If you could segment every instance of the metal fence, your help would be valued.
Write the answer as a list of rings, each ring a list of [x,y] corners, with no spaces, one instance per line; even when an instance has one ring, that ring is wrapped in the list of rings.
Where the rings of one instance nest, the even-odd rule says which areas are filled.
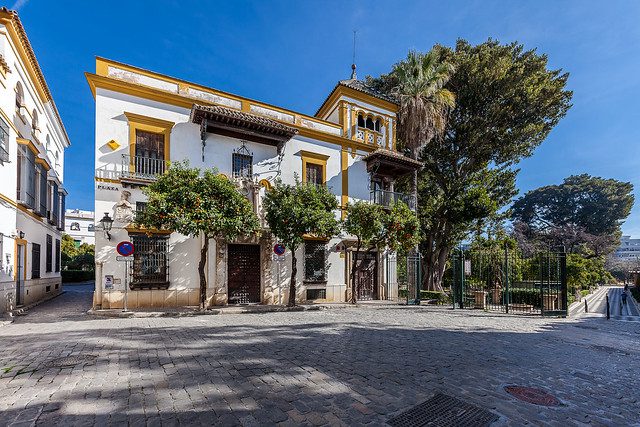
[[[558,316],[567,316],[566,252],[562,251],[546,251],[524,257],[519,251],[504,249],[502,250],[480,250],[456,251],[452,256],[448,280],[451,285],[451,291],[454,308],[473,308],[507,313],[532,314]]]

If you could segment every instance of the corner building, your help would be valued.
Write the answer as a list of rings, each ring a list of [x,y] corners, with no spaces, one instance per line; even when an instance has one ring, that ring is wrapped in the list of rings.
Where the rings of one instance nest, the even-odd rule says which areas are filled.
[[[71,144],[24,28],[17,14],[5,8],[0,8],[0,314],[13,308],[31,304],[56,295],[62,291],[61,276],[61,255],[60,251],[61,233],[64,229],[64,216],[66,191],[63,184],[64,151]]]
[[[288,251],[282,263],[273,258],[273,245],[277,242],[267,230],[261,200],[277,178],[293,184],[297,176],[301,181],[327,186],[342,205],[335,216],[344,217],[347,202],[365,200],[389,206],[394,200],[402,199],[415,209],[415,202],[411,196],[394,192],[394,182],[398,177],[413,172],[417,163],[396,151],[395,133],[397,105],[390,99],[372,90],[356,78],[355,69],[350,79],[339,81],[313,117],[103,58],[96,58],[96,72],[86,74],[96,105],[95,176],[96,192],[95,211],[98,218],[108,214],[114,221],[110,235],[96,230],[96,287],[94,307],[119,308],[123,306],[126,286],[128,307],[168,307],[197,305],[199,284],[197,266],[202,241],[173,232],[136,229],[133,221],[136,212],[144,209],[146,200],[141,189],[166,170],[170,161],[188,160],[192,167],[214,168],[236,183],[238,190],[249,199],[265,230],[261,238],[249,237],[234,241],[211,241],[207,266],[208,302],[209,306],[246,303],[287,304],[291,257]],[[351,291],[349,272],[352,262],[360,263],[356,289],[360,300],[396,298],[395,268],[389,269],[394,256],[385,250],[366,257],[354,253],[354,238],[340,235],[329,240],[307,239],[298,252],[297,301],[346,301]],[[132,241],[136,249],[133,261],[117,261],[116,244],[121,241]]]

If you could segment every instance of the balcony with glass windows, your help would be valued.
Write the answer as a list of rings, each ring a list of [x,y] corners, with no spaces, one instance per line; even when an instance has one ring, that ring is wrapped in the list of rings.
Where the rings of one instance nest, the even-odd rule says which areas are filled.
[[[371,202],[382,206],[386,208],[391,208],[396,202],[402,202],[406,204],[412,211],[416,211],[416,200],[414,195],[398,192],[377,189],[370,192],[370,200]]]
[[[168,161],[161,158],[155,158],[140,156],[132,156],[124,154],[122,156],[120,176],[122,181],[134,183],[142,183],[155,181],[158,175],[163,174],[168,168]]]

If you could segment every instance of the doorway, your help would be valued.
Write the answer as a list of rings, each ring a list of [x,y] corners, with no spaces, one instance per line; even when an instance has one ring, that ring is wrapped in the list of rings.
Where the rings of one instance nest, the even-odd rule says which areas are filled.
[[[353,256],[356,263],[356,284],[357,300],[373,300],[378,299],[377,274],[377,253],[372,253],[354,252]]]
[[[17,242],[16,247],[16,270],[15,274],[16,282],[16,306],[19,306],[23,304],[22,297],[22,293],[24,285],[25,271],[25,253],[26,255],[25,245]]]
[[[228,304],[238,304],[261,303],[260,295],[261,281],[260,273],[261,269],[260,260],[260,245],[240,244],[230,244],[228,247]]]

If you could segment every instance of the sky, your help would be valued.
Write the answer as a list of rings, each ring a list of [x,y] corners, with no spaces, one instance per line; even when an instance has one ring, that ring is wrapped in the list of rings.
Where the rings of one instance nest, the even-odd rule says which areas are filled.
[[[65,186],[69,192],[66,207],[93,210],[94,102],[83,72],[94,72],[97,55],[312,115],[338,81],[349,77],[353,51],[353,30],[357,31],[356,63],[359,76],[384,74],[411,49],[426,51],[435,43],[452,46],[459,37],[478,44],[491,37],[505,43],[515,41],[549,56],[549,67],[570,72],[568,88],[574,91],[573,107],[531,158],[522,160],[517,182],[520,194],[543,185],[558,184],[568,175],[585,173],[634,183],[637,202],[622,231],[640,238],[640,26],[640,1],[540,0],[353,1],[187,1],[68,1],[20,0],[15,3],[73,145],[65,153]]]

